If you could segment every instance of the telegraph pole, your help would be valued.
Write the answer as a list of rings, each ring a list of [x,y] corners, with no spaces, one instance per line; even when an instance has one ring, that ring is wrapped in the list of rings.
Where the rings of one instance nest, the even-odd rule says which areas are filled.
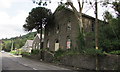
[[[98,7],[97,0],[95,0],[95,48],[98,49]]]
[[[97,0],[95,0],[95,46],[96,50],[100,49],[98,47],[98,5]],[[99,68],[98,59],[98,55],[96,53],[96,70],[100,69]]]
[[[11,52],[13,49],[13,40],[11,40],[12,45],[11,46]]]

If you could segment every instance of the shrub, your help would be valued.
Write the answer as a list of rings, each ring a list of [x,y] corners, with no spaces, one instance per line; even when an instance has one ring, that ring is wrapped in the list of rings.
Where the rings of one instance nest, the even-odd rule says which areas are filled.
[[[58,51],[55,51],[54,56],[56,59],[57,59],[62,56],[63,56],[65,51],[60,48],[59,47]]]
[[[31,55],[31,53],[27,52],[21,52],[21,54],[26,55]]]
[[[17,51],[14,50],[9,53],[11,53],[16,55],[20,55],[21,53],[21,51],[15,50]]]
[[[98,55],[103,55],[104,53],[103,54],[102,49],[95,50],[97,49],[94,48],[87,48],[89,49],[85,49],[83,52],[83,54],[95,55],[100,54]]]
[[[111,54],[113,54],[120,55],[120,50],[116,50],[118,51],[114,51],[108,52]]]
[[[12,51],[9,53],[16,54],[17,54],[17,52],[13,50],[14,51]]]
[[[40,53],[40,50],[36,49],[32,49],[31,51],[32,52],[30,53],[35,55]]]

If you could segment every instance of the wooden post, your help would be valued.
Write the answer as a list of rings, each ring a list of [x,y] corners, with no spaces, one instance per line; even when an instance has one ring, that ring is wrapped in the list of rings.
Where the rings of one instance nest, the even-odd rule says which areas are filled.
[[[98,47],[98,11],[97,0],[95,2],[95,46],[96,50],[100,49]],[[96,70],[100,69],[99,68],[98,59],[98,55],[96,53]]]

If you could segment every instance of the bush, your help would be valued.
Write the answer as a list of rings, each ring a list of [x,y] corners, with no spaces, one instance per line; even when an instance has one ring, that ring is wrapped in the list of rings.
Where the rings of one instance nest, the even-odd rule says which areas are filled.
[[[16,51],[12,51],[9,53],[16,54],[18,53]]]
[[[32,52],[30,53],[35,55],[40,53],[40,50],[36,49],[32,49],[31,51]]]
[[[111,54],[113,54],[120,55],[120,50],[116,50],[118,51],[114,51],[108,52]]]
[[[22,55],[31,55],[31,53],[27,52],[21,52]]]
[[[105,54],[101,51],[103,50],[101,49],[96,50],[95,48],[87,48],[89,49],[85,49],[83,52],[83,54],[93,55],[97,55],[97,54],[101,55]]]
[[[9,53],[11,53],[15,55],[20,55],[21,53],[21,51],[15,50],[17,51],[14,50]]]
[[[57,50],[59,51],[55,51],[54,55],[55,59],[58,59],[63,56],[65,51],[60,48]]]

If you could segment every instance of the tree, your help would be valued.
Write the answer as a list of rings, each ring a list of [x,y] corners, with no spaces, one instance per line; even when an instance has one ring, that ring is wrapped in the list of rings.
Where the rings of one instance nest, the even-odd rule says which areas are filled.
[[[47,23],[46,20],[49,15],[52,14],[50,10],[43,7],[35,7],[37,8],[33,8],[31,11],[30,13],[29,11],[29,15],[26,19],[26,24],[23,25],[23,26],[26,32],[27,31],[33,31],[31,30],[36,29],[39,34],[39,30],[42,29],[43,25]]]
[[[108,22],[108,24],[104,25],[104,27],[100,29],[101,33],[100,34],[100,47],[103,48],[104,51],[109,52],[113,51],[120,50],[120,38],[119,40],[120,36],[120,23],[119,25],[120,21],[120,9],[119,11],[120,5],[120,0],[119,2],[115,2],[111,3],[112,5],[112,7],[115,11],[117,16],[115,19],[113,16],[110,12],[106,11],[104,14],[104,18],[107,20],[104,20]]]
[[[50,11],[51,10],[43,7],[35,7],[37,8],[33,8],[31,12],[29,12],[29,15],[26,19],[26,24],[23,25],[23,26],[26,32],[27,31],[33,31],[31,30],[36,29],[38,33],[40,33],[40,38],[41,36],[40,41],[41,43],[42,38],[42,34],[44,25],[46,25],[48,20],[47,21],[48,17],[53,13]],[[41,32],[39,32],[40,30]]]

